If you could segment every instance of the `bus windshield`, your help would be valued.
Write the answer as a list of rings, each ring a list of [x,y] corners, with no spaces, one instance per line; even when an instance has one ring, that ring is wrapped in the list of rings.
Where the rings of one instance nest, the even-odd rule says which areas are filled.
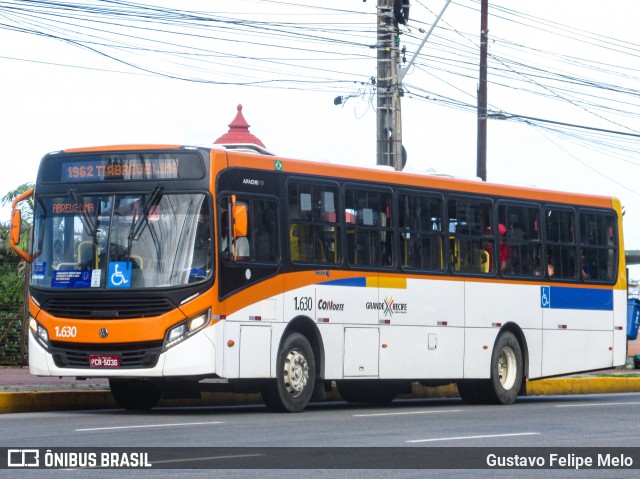
[[[65,196],[41,197],[36,204],[34,240],[34,260],[31,276],[31,286],[43,288],[93,288],[100,289],[123,288],[131,289],[173,287],[206,280],[211,277],[213,265],[212,225],[209,202],[204,194],[166,194],[158,187],[148,194],[81,195],[71,188]]]

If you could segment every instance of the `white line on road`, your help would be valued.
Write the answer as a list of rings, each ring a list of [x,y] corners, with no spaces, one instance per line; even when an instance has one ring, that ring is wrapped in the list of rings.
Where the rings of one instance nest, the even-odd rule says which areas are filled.
[[[224,422],[189,422],[187,423],[180,423],[158,424],[141,425],[123,426],[93,428],[75,429],[75,432],[101,431],[112,430],[136,429],[145,428],[170,427],[190,426],[201,425],[205,425],[224,424]]]
[[[422,414],[431,414],[453,412],[460,412],[461,410],[454,409],[452,410],[445,410],[423,411],[405,412],[383,413],[359,414],[353,415],[353,417],[368,417],[391,416],[407,415]]]
[[[594,403],[578,404],[558,405],[554,406],[558,408],[577,407],[586,407],[603,406],[607,406],[630,405],[636,405],[640,404],[637,400],[636,402],[621,402],[599,403]]]
[[[533,435],[538,435],[541,433],[535,432],[526,432],[522,433],[512,433],[502,434],[488,435],[466,436],[454,437],[438,438],[415,440],[409,440],[404,442],[411,443],[435,442],[438,441],[461,440],[472,439],[495,438],[502,437],[522,436]]]

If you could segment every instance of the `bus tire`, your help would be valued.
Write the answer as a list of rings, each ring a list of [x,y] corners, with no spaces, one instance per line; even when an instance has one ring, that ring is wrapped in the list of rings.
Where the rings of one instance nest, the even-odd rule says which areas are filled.
[[[162,394],[161,388],[155,383],[138,379],[109,379],[109,383],[112,395],[117,404],[121,407],[128,410],[146,411],[152,409],[158,402]]]
[[[488,384],[487,397],[488,402],[496,404],[508,405],[514,403],[521,388],[523,377],[523,364],[524,364],[522,352],[519,342],[513,333],[505,330],[497,339],[492,353],[491,364],[491,376]]]
[[[276,360],[276,378],[264,384],[261,391],[263,400],[269,410],[281,412],[300,412],[307,406],[314,391],[316,379],[315,362],[312,348],[306,337],[299,333],[292,333],[284,339]]]

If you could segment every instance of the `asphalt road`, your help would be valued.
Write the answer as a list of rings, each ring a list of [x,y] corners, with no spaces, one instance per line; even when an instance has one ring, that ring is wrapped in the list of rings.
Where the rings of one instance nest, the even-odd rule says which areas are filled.
[[[431,454],[438,448],[445,455],[451,453],[446,448],[455,447],[461,461],[479,448],[529,448],[560,448],[592,447],[607,452],[619,447],[637,447],[640,443],[640,393],[624,394],[534,397],[522,399],[512,406],[467,406],[457,399],[397,401],[387,407],[368,407],[343,403],[327,403],[312,405],[301,414],[270,414],[263,406],[158,409],[142,414],[116,410],[7,414],[0,416],[0,448],[75,448],[162,447],[215,448],[202,451],[194,449],[195,457],[212,459],[219,447],[240,447],[230,452],[238,456],[244,452],[248,462],[257,450],[244,448],[280,447],[288,448],[276,458],[286,468],[304,461],[306,447],[419,448]],[[130,471],[118,470],[92,471],[91,477],[331,477],[501,477],[542,477],[560,471],[522,470],[451,470],[317,470],[313,472],[296,470],[206,470],[155,469]],[[630,477],[638,472],[613,468],[602,470],[564,470],[561,477]],[[69,470],[20,471],[20,477],[69,477]],[[180,467],[181,457],[166,458],[165,467]],[[384,450],[353,449],[360,453],[384,455]],[[359,469],[362,464],[356,461],[353,466]],[[86,477],[77,473],[70,477]],[[640,455],[635,465],[640,466]]]

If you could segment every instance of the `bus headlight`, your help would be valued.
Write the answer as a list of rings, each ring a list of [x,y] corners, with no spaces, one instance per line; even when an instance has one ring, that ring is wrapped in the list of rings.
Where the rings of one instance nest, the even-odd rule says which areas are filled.
[[[49,348],[49,339],[47,330],[41,325],[33,318],[30,318],[29,327],[34,337],[40,344],[44,348],[48,350]]]
[[[211,315],[211,311],[210,309],[202,313],[189,319],[177,324],[167,331],[164,344],[163,351],[164,351],[174,346],[203,328],[210,323]]]

